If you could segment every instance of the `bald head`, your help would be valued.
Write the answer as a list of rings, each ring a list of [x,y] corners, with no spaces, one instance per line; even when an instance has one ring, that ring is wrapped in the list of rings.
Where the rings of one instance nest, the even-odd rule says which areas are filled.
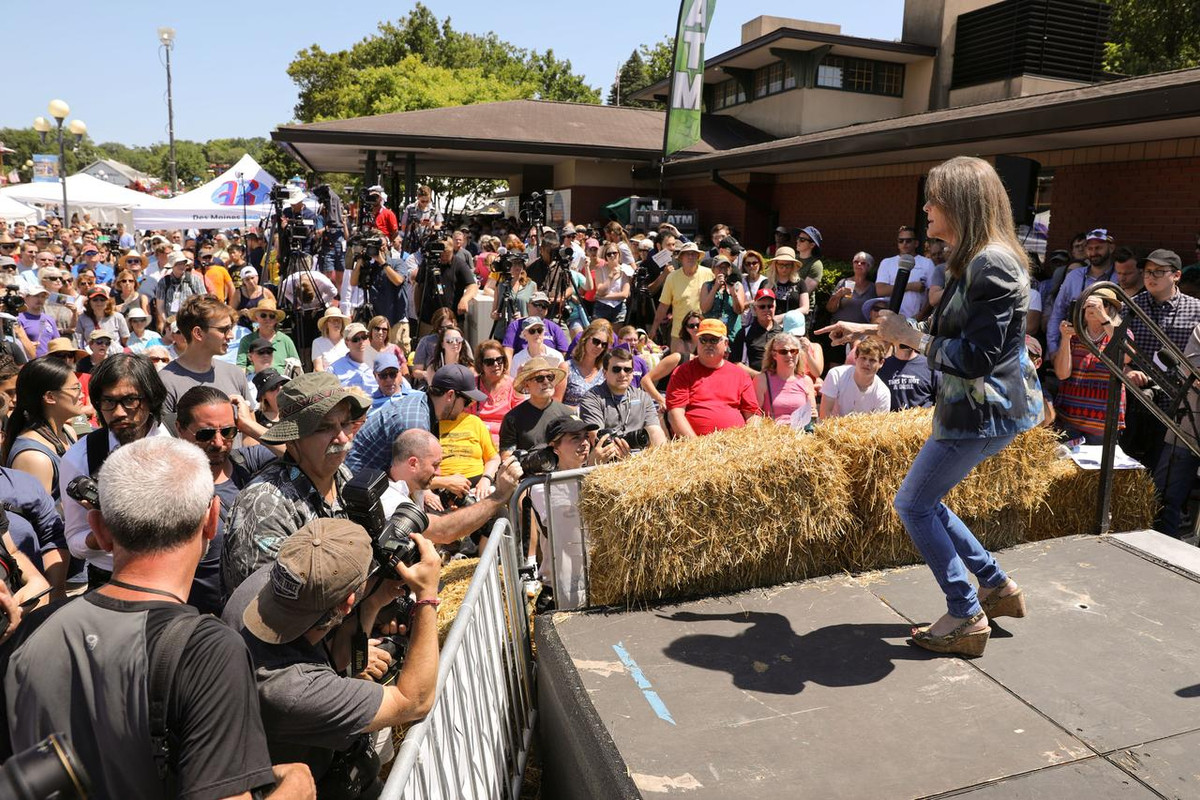
[[[394,441],[392,448],[392,463],[402,463],[411,458],[423,459],[427,458],[435,446],[440,446],[438,438],[425,429],[414,428],[403,431]]]

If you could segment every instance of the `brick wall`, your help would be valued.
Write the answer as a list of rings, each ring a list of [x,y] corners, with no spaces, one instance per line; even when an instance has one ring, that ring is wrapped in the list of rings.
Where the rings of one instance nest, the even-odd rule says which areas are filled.
[[[748,220],[746,203],[741,198],[718,185],[706,181],[704,185],[695,185],[683,186],[672,184],[667,185],[665,194],[671,198],[674,208],[687,209],[695,208],[699,210],[699,231],[705,238],[712,226],[718,223],[726,223],[742,238],[742,243],[753,248],[753,239],[749,242],[745,241],[745,233],[748,229],[747,225],[754,226],[756,221],[753,217]],[[738,188],[745,189],[745,183]]]
[[[1131,247],[1141,254],[1163,247],[1177,251],[1185,265],[1195,262],[1195,238],[1200,229],[1200,157],[1061,166],[1057,167],[1054,174],[1050,243],[1051,249],[1068,248],[1072,235],[1099,227],[1107,227],[1113,234],[1117,244]]]
[[[604,206],[622,198],[630,196],[634,192],[627,188],[578,185],[560,187],[571,189],[571,218],[573,222],[590,224],[596,222],[607,223],[608,217],[603,212]]]
[[[916,175],[852,180],[842,180],[802,183],[781,183],[776,185],[773,202],[780,214],[780,224],[790,228],[814,225],[821,231],[823,240],[822,255],[833,259],[848,260],[861,249],[871,253],[878,261],[896,252],[896,231],[901,224],[914,224],[917,206],[919,179]]]

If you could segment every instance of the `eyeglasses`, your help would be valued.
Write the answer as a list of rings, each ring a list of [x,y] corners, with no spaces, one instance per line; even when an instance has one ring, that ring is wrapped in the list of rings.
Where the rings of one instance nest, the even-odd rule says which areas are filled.
[[[692,323],[688,323],[685,327],[690,330],[697,330],[700,326],[700,322],[694,322]]]
[[[135,280],[131,278],[125,279],[120,279],[115,282],[118,284],[135,283]]]
[[[799,354],[799,348],[777,348],[775,351],[776,354],[788,356],[794,356]]]
[[[359,334],[349,339],[349,343],[358,343],[365,342],[369,338],[367,334]]]
[[[627,366],[616,366],[614,365],[609,368],[613,373],[620,374],[627,373],[631,374],[634,370],[633,365]]]
[[[235,327],[233,323],[231,323],[221,326],[205,326],[210,330],[215,330],[219,332],[223,335],[229,333]]]
[[[553,383],[555,378],[553,374],[547,373],[541,373],[533,376],[529,379],[537,383]]]
[[[389,326],[375,326],[370,329],[373,331],[378,332],[382,332],[386,333],[390,330]]]
[[[444,344],[453,345],[459,345],[463,344],[463,339],[459,337],[448,337],[444,339]]]
[[[82,383],[78,383],[72,387],[63,387],[58,390],[60,393],[70,396],[81,397],[83,388]]]
[[[101,411],[114,411],[119,404],[125,410],[130,412],[138,410],[141,406],[145,399],[142,395],[133,394],[120,397],[102,397],[98,400]]]
[[[200,428],[193,433],[193,437],[199,442],[209,442],[213,440],[218,432],[219,432],[223,439],[228,440],[232,439],[236,435],[237,431],[236,425],[217,428]]]
[[[1156,278],[1163,278],[1173,274],[1174,270],[1169,268],[1155,269],[1145,268],[1142,274]]]
[[[486,357],[482,359],[482,363],[486,366],[492,366],[503,365],[505,362],[505,357],[501,356],[494,357]]]
[[[721,341],[720,337],[706,335],[699,337],[699,342],[704,345],[712,346],[717,344]]]

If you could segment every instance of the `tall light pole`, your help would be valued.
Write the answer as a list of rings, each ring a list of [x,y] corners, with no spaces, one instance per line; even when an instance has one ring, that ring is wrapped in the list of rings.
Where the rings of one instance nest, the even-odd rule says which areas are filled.
[[[176,160],[173,119],[173,102],[170,58],[175,36],[175,29],[168,27],[158,27],[158,37],[161,45],[165,51],[165,57],[167,85],[168,123],[169,147],[169,177],[172,196],[178,192]]]
[[[57,124],[56,130],[59,153],[59,176],[62,187],[63,202],[62,219],[64,226],[69,226],[70,221],[67,193],[65,155],[63,132],[63,124],[70,111],[69,105],[61,99],[53,99],[48,105],[48,111]],[[69,122],[68,129],[75,137],[75,146],[79,144],[87,130],[87,126],[83,121],[76,119]],[[39,116],[34,120],[33,127],[39,133],[41,142],[45,144],[47,135],[52,129],[50,122],[43,117]]]

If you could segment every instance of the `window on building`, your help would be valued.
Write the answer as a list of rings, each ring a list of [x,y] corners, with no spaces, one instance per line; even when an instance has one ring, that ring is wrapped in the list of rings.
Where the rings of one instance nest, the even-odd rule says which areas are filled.
[[[723,109],[735,105],[746,102],[746,93],[739,81],[730,79],[715,86],[713,96],[715,109]]]
[[[901,97],[903,95],[904,65],[886,62],[831,55],[826,55],[818,67],[816,86],[824,88]]]

